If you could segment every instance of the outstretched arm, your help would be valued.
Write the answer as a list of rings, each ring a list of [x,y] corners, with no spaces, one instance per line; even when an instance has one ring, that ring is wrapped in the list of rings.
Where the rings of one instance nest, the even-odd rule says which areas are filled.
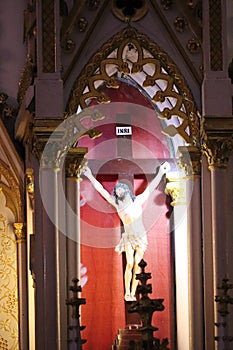
[[[93,175],[90,168],[88,166],[83,173],[90,181],[96,190],[101,194],[104,199],[108,201],[108,202],[114,206],[115,206],[115,204],[114,200],[109,193],[102,185]]]
[[[137,196],[137,200],[140,200],[140,202],[144,203],[148,198],[151,193],[156,189],[160,182],[164,174],[168,172],[170,169],[170,165],[168,162],[164,162],[159,168],[159,170],[157,174],[150,183],[147,187],[145,191],[141,194]]]

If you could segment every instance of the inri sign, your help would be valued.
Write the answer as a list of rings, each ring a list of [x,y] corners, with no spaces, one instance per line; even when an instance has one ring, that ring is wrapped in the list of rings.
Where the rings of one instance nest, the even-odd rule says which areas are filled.
[[[116,129],[116,135],[132,135],[132,127],[130,126],[117,126]]]

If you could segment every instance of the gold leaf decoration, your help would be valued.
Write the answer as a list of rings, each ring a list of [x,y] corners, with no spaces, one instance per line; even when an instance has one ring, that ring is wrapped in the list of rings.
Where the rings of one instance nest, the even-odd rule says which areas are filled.
[[[1,335],[0,340],[0,349],[19,350],[19,342],[18,335],[19,331],[18,326],[19,321],[18,316],[18,298],[17,275],[17,265],[16,244],[13,230],[9,224],[6,217],[2,214],[0,214],[0,287],[0,331]]]

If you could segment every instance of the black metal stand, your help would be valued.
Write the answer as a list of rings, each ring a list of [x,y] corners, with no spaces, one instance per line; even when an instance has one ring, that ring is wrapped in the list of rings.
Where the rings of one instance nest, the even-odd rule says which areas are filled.
[[[77,293],[82,291],[82,290],[81,286],[78,286],[79,279],[75,278],[71,281],[73,282],[73,286],[68,287],[73,293],[73,297],[69,299],[66,300],[66,305],[68,305],[72,306],[72,320],[73,320],[72,324],[68,326],[69,332],[70,330],[69,345],[69,349],[72,350],[82,350],[82,346],[86,341],[85,339],[81,339],[81,331],[86,328],[84,327],[86,326],[80,326],[80,316],[79,309],[80,305],[86,304],[86,299],[84,298],[79,298]]]

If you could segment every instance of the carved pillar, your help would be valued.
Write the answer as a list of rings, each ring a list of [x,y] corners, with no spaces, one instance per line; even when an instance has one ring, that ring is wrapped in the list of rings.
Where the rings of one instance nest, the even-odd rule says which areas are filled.
[[[81,268],[81,264],[80,260],[81,256],[80,245],[81,238],[80,225],[80,182],[82,181],[81,176],[83,168],[82,164],[84,156],[87,152],[87,148],[71,148],[67,154],[65,163],[66,171],[66,194],[67,202],[66,204],[67,226],[67,279],[68,283],[72,281],[74,278],[81,279],[80,274]],[[69,344],[69,348],[73,349],[75,343],[76,345],[75,339],[72,339],[74,332],[70,332],[68,336]],[[75,321],[68,309],[68,326],[73,326]],[[69,296],[67,293],[67,299]]]
[[[176,305],[177,313],[176,317],[177,329],[177,348],[180,350],[191,350],[189,347],[189,322],[188,287],[188,266],[187,233],[186,203],[186,186],[184,178],[180,176],[177,172],[175,173],[169,172],[166,179],[167,183],[166,188],[166,192],[171,198],[171,204],[173,207],[173,217],[170,218],[171,223],[174,227],[174,240],[175,262],[176,295]]]
[[[66,221],[64,209],[62,214],[58,209],[62,206],[59,202],[59,191],[61,191],[61,178],[62,174],[60,171],[62,144],[59,140],[47,144],[40,162],[40,167],[34,171],[35,177],[35,270],[36,292],[36,349],[42,349],[46,350],[55,349],[59,350],[65,348],[66,338],[66,329],[62,329],[62,322],[66,323],[65,321],[66,317],[62,312],[62,305],[65,309],[65,295],[61,297],[61,293],[65,290],[65,278],[61,274],[61,267],[64,263],[61,252],[65,252],[65,247],[61,247],[61,242],[59,228],[59,220]]]
[[[87,148],[71,148],[68,153],[66,157],[66,187],[67,205],[69,206],[67,209],[67,231],[68,235],[67,240],[67,245],[68,253],[67,257],[68,261],[67,265],[68,273],[68,281],[72,281],[73,278],[78,278],[80,281],[80,182],[82,181],[81,176],[83,168],[82,167],[82,163],[84,156],[87,152]],[[71,215],[70,208],[73,210],[75,215]]]
[[[59,293],[59,276],[56,282],[57,262],[57,230],[56,223],[57,219],[55,206],[57,201],[56,185],[57,179],[57,173],[58,169],[53,167],[49,168],[41,168],[41,179],[40,188],[42,195],[46,196],[46,194],[51,197],[50,216],[53,216],[53,222],[51,222],[45,209],[43,207],[41,215],[42,227],[36,227],[36,232],[35,241],[36,245],[35,249],[37,252],[37,244],[40,234],[38,230],[41,230],[42,235],[40,244],[42,244],[42,257],[36,257],[36,267],[39,263],[39,260],[43,265],[44,274],[43,277],[43,285],[39,280],[38,271],[36,268],[36,287],[40,282],[40,287],[36,289],[37,303],[36,315],[38,315],[39,307],[43,310],[44,314],[42,317],[44,324],[44,334],[42,338],[37,340],[37,347],[47,349],[51,348],[55,346],[59,348],[57,341],[59,342],[59,329],[58,320],[60,319],[60,315],[57,297],[57,293]],[[39,345],[41,341],[45,342],[44,346]],[[38,316],[38,324],[42,321],[40,316],[40,321]],[[41,291],[44,295],[39,295]]]
[[[199,149],[192,146],[186,147],[178,147],[180,165],[184,170],[186,175],[187,221],[187,238],[188,260],[188,288],[189,302],[188,300],[189,308],[189,345],[190,349],[204,349],[204,331],[203,308],[203,286],[202,273],[203,269],[202,262],[202,257],[203,253],[202,250],[201,201],[201,189],[200,180],[201,168],[200,164],[201,153]]]
[[[28,314],[28,308],[26,294],[27,296],[27,258],[26,235],[26,229],[24,223],[14,223],[13,225],[14,233],[16,237],[17,249],[17,253],[18,279],[19,301],[19,318],[20,330],[19,328],[20,334],[20,349],[28,348],[28,318],[27,320]]]
[[[202,131],[203,142],[202,151],[207,157],[209,169],[211,173],[210,177],[211,181],[211,200],[212,230],[213,284],[212,293],[213,311],[213,326],[212,333],[215,334],[215,349],[221,350],[226,348],[223,339],[222,327],[216,326],[214,324],[221,325],[221,314],[218,312],[216,303],[213,302],[218,292],[218,286],[224,278],[228,278],[232,268],[229,260],[232,253],[231,248],[232,245],[229,231],[232,226],[232,220],[229,214],[229,210],[228,206],[229,200],[228,185],[229,181],[228,176],[228,163],[233,147],[233,118],[221,116],[205,116],[202,121]],[[210,349],[211,345],[206,349]]]

